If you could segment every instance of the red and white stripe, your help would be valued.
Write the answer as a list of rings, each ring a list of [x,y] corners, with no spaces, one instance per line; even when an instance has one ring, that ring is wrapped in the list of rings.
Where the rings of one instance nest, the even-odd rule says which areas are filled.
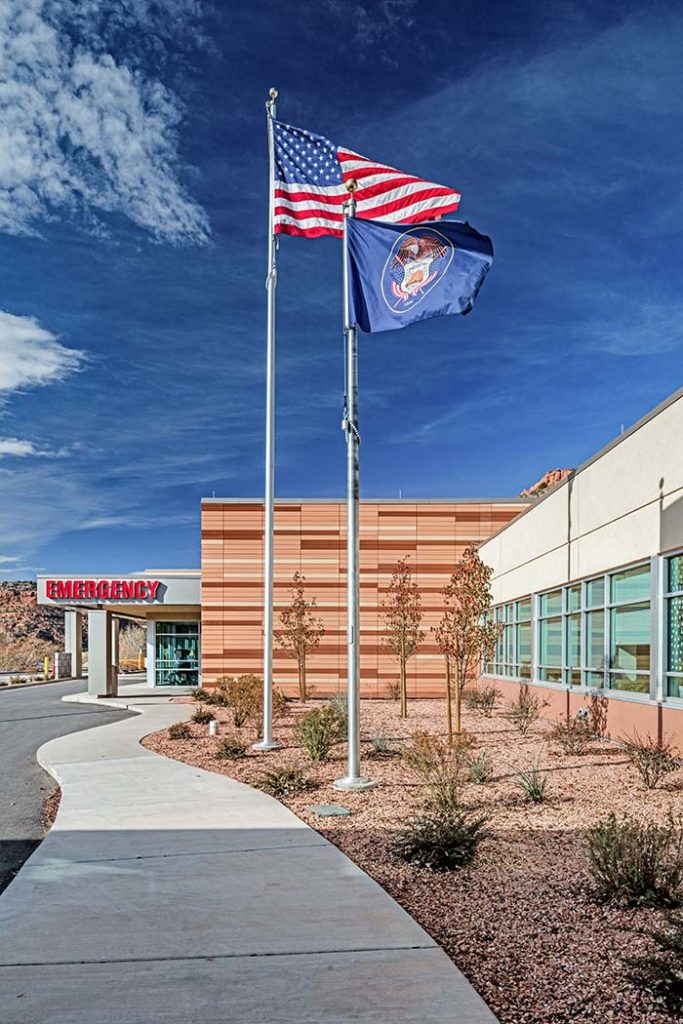
[[[354,178],[359,185],[356,193],[356,216],[365,219],[375,219],[398,223],[417,223],[438,218],[457,210],[461,196],[457,191],[419,178],[367,159],[351,151],[339,149],[337,153],[345,183],[322,187],[275,182],[275,232],[312,237],[324,235],[343,236],[343,220],[342,205],[350,196],[344,184]]]

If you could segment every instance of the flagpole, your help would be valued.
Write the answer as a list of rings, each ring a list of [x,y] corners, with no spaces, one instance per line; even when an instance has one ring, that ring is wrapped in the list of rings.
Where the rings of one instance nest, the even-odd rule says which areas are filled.
[[[275,404],[275,293],[277,281],[274,205],[275,162],[273,128],[276,112],[277,89],[271,88],[266,104],[269,158],[269,200],[267,298],[266,404],[265,435],[264,539],[263,554],[264,580],[263,603],[263,720],[262,739],[252,746],[259,750],[273,750],[281,746],[273,739],[272,730],[273,601],[274,535]]]
[[[348,697],[348,774],[334,783],[336,790],[364,790],[375,784],[360,775],[360,727],[359,688],[360,646],[359,623],[359,454],[357,336],[356,326],[350,322],[348,251],[348,218],[355,216],[356,204],[354,196],[357,186],[356,181],[348,181],[349,199],[344,205],[343,263],[343,322],[347,356],[346,405],[343,423],[347,445],[347,675]]]

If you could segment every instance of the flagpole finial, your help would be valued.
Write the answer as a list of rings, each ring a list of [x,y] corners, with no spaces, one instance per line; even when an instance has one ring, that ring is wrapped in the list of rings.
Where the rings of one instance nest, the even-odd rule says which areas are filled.
[[[278,96],[278,90],[272,87],[269,91],[269,95],[271,99],[271,100],[275,100]]]
[[[353,195],[358,189],[358,182],[354,179],[350,179],[345,183],[345,187],[348,192]]]

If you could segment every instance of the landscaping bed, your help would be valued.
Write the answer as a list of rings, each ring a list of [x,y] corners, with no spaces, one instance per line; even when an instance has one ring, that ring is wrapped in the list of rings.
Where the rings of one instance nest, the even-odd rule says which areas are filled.
[[[284,797],[282,801],[380,883],[444,948],[504,1024],[569,1024],[610,1021],[620,1024],[669,1024],[674,1018],[629,979],[621,955],[648,951],[650,939],[641,932],[662,920],[659,910],[623,909],[594,900],[585,848],[585,829],[611,812],[664,823],[670,811],[681,811],[683,770],[668,775],[656,790],[647,790],[619,746],[595,739],[583,755],[567,755],[550,741],[551,724],[537,721],[526,736],[520,735],[499,706],[490,718],[465,711],[462,725],[476,738],[475,754],[488,753],[493,777],[485,784],[466,783],[462,801],[489,817],[489,834],[468,866],[446,873],[407,864],[392,851],[396,833],[424,807],[425,788],[402,756],[385,754],[408,746],[417,731],[444,736],[444,711],[441,701],[412,700],[407,721],[399,718],[396,701],[364,700],[361,707],[363,771],[377,786],[360,794],[335,792],[330,783],[346,774],[346,744],[335,744],[329,760],[309,766],[314,789]],[[295,739],[295,722],[320,701],[289,703],[273,730],[283,749],[266,754],[250,750],[239,760],[217,760],[216,753],[224,737],[236,735],[250,745],[255,739],[254,729],[233,727],[230,709],[214,708],[220,736],[210,738],[207,725],[190,723],[188,739],[170,739],[167,729],[144,738],[143,745],[156,752],[251,784],[273,766],[308,764],[306,755]],[[518,785],[517,772],[534,766],[547,778],[545,802],[529,804]],[[320,818],[307,810],[314,804],[335,802],[352,810],[350,817]]]

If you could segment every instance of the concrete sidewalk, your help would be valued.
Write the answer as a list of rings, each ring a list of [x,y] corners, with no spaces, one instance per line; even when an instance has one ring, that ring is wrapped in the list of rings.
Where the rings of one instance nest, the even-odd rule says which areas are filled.
[[[0,1018],[4,1024],[264,1024],[371,1024],[496,1024],[492,1014],[439,947],[375,882],[277,801],[238,782],[158,756],[138,745],[141,736],[189,716],[190,707],[165,703],[145,706],[135,718],[51,741],[39,750],[39,759],[63,787],[62,803],[54,828],[0,899]]]

